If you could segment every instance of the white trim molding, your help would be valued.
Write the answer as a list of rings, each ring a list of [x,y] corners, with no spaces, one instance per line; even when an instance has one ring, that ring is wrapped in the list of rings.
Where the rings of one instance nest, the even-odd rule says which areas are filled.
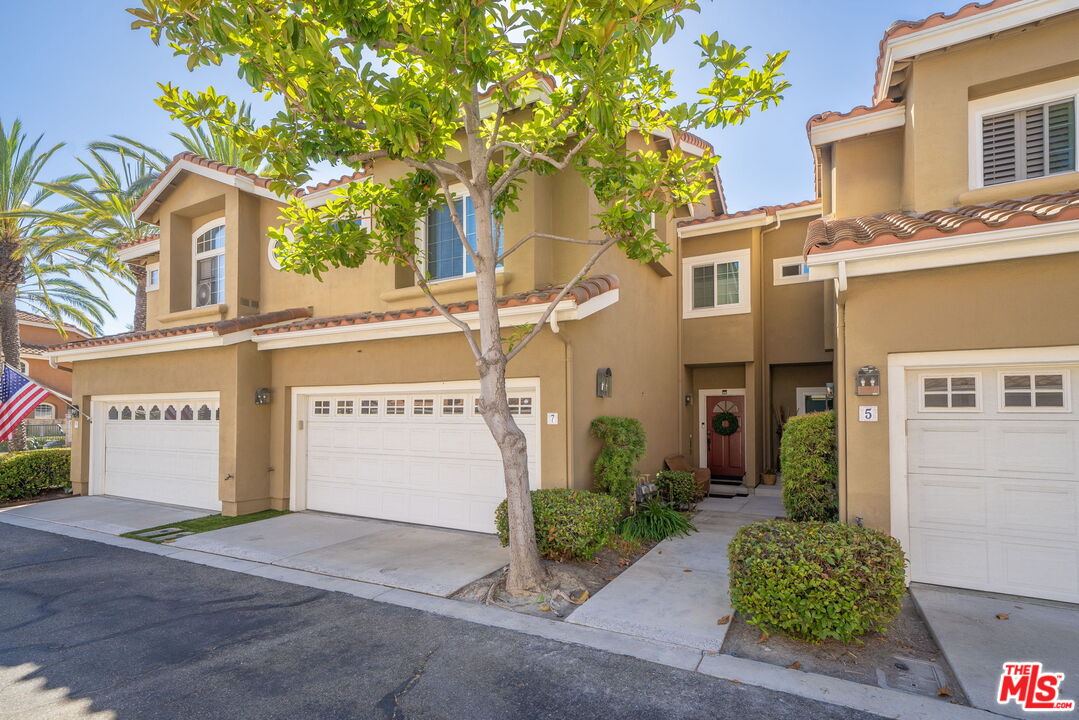
[[[705,222],[677,226],[677,233],[679,237],[684,239],[717,233],[766,226],[778,220],[787,220],[820,216],[822,211],[822,204],[818,202],[813,204],[779,209],[768,208],[745,215],[734,217],[721,217]]]
[[[684,257],[682,261],[682,285],[683,289],[682,306],[682,318],[687,319],[726,315],[745,314],[751,312],[751,249],[745,248],[732,251],[696,256]],[[693,272],[695,268],[734,262],[738,264],[738,302],[697,308],[693,305]],[[717,279],[713,273],[713,290],[715,291]]]
[[[874,246],[859,247],[846,250],[811,253],[807,259],[810,269],[809,280],[833,279],[840,276],[840,266],[844,266],[846,277],[854,277],[1043,256],[1066,253],[1079,252],[1079,220],[1038,223],[1034,225]]]
[[[150,255],[156,254],[160,252],[160,237],[154,237],[154,238],[128,247],[117,250],[116,255],[117,259],[127,262],[132,260]]]
[[[885,99],[894,67],[897,62],[964,42],[1044,20],[1079,8],[1079,0],[1022,0],[995,9],[977,13],[967,18],[949,20],[942,24],[886,39],[880,60],[880,72],[874,92],[873,103],[878,103]]]
[[[885,110],[879,110],[852,117],[812,126],[810,130],[810,137],[811,145],[815,147],[846,139],[867,135],[891,129],[903,127],[906,123],[906,110],[905,105]]]
[[[256,335],[252,338],[260,350],[284,349],[317,345],[411,337],[462,332],[458,326],[439,314],[428,317],[356,324],[352,325]],[[556,323],[583,319],[618,302],[619,289],[613,289],[578,305],[573,299],[562,299],[550,317]],[[537,322],[546,308],[546,303],[501,308],[498,312],[502,326],[529,324]],[[475,329],[479,329],[479,312],[471,311],[453,315]]]
[[[290,200],[256,184],[249,178],[239,174],[230,174],[224,171],[209,168],[185,158],[178,161],[163,175],[152,189],[145,195],[134,209],[133,214],[136,218],[142,220],[142,216],[157,199],[176,179],[181,172],[187,172],[214,180],[227,186],[234,187],[253,194],[287,204]]]
[[[1067,346],[902,353],[888,354],[887,385],[890,492],[890,534],[898,539],[906,553],[910,554],[907,442],[908,397],[907,378],[908,371],[939,368],[1013,365],[1050,366],[1079,363],[1079,345]]]
[[[222,347],[253,339],[253,330],[247,330],[221,335],[211,330],[186,334],[119,343],[52,351],[44,353],[54,368],[58,363],[131,356],[196,349]]]
[[[806,283],[810,281],[808,266],[801,255],[773,259],[773,285],[786,285]],[[799,273],[796,275],[784,276],[782,270],[787,267],[793,265],[799,265]]]

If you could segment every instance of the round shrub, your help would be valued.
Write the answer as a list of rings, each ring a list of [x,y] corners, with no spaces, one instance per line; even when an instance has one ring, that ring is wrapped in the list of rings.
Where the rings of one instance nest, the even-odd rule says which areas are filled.
[[[660,497],[678,508],[684,509],[692,506],[699,500],[699,493],[694,473],[682,471],[664,470],[656,473],[655,478]]]
[[[833,411],[791,417],[785,424],[781,442],[781,466],[783,481],[783,501],[787,518],[797,521],[834,521],[838,519],[838,498],[837,487],[838,467],[836,453],[836,417]]]
[[[837,523],[766,521],[743,526],[728,546],[730,594],[733,609],[749,616],[748,622],[770,632],[779,632],[800,640],[818,642],[828,639],[851,642],[868,632],[883,629],[897,615],[904,592],[905,557],[897,540],[880,531]]]
[[[543,557],[554,560],[589,560],[608,543],[622,514],[622,505],[613,496],[587,491],[561,488],[536,490],[531,492],[536,538],[539,551]],[[496,510],[496,526],[499,539],[503,547],[509,545],[507,503],[504,499]]]
[[[34,496],[51,489],[63,489],[70,488],[70,449],[65,448],[30,450],[0,455],[0,502],[14,501]]]

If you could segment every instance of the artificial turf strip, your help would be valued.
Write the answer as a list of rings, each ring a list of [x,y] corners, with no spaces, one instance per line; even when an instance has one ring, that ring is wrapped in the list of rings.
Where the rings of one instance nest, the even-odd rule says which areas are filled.
[[[159,544],[163,543],[163,539],[140,537],[142,534],[166,528],[175,528],[192,533],[200,533],[248,523],[280,516],[288,513],[288,511],[266,510],[234,517],[228,517],[220,515],[212,515],[176,522],[154,527],[123,533],[122,536]]]

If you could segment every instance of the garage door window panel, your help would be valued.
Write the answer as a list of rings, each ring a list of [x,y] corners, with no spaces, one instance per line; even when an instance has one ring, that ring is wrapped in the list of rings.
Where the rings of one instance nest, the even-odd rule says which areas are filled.
[[[405,416],[405,399],[388,399],[386,402],[386,416]]]
[[[980,388],[980,376],[976,374],[965,374],[961,375],[926,375],[921,377],[921,410],[930,412],[957,411],[976,412],[980,410],[979,396]]]
[[[354,400],[338,400],[336,403],[336,414],[339,416],[352,416],[354,413]]]
[[[413,401],[413,416],[433,416],[434,412],[434,398],[415,398]]]
[[[442,409],[442,414],[445,416],[464,416],[465,404],[464,398],[443,398]]]
[[[1069,412],[1069,391],[1067,374],[1046,372],[1024,373],[1005,372],[1000,374],[1001,398],[1001,412]]]
[[[360,401],[360,415],[367,416],[377,416],[379,413],[379,400],[375,399],[364,399]]]

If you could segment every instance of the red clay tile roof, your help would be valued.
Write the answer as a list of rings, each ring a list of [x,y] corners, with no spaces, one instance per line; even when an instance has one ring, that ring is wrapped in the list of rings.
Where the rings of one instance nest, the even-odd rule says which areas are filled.
[[[885,32],[879,44],[879,50],[874,85],[874,97],[883,80],[883,74],[885,70],[883,66],[886,52],[886,46],[889,40],[917,32],[934,28],[956,20],[963,19],[989,11],[998,9],[1025,0],[992,0],[982,3],[972,2],[965,5],[953,13],[939,12],[920,20],[913,21],[901,20],[894,22]]]
[[[980,205],[970,205],[950,210],[937,210],[920,214],[893,212],[877,215],[835,220],[817,219],[809,225],[804,252],[808,254],[884,245],[1028,226],[1044,223],[1079,219],[1079,189],[1062,193],[1041,195],[1021,200],[1006,200]]]
[[[298,193],[301,196],[308,195],[350,183],[361,179],[367,175],[366,170],[359,170],[355,172],[338,178],[308,186]]]
[[[284,322],[312,316],[312,310],[307,307],[300,307],[254,315],[248,315],[220,321],[168,328],[130,332],[49,346],[48,351],[68,350],[119,344],[186,335],[201,332],[213,332],[219,336],[263,326],[268,324]]]
[[[55,327],[54,323],[49,318],[18,309],[16,311],[18,320],[21,322],[35,323],[47,325],[51,327]],[[64,323],[63,326],[67,332],[76,334],[82,337],[88,337],[86,332],[69,324]]]
[[[351,314],[313,318],[285,324],[259,328],[255,332],[256,336],[355,325],[440,316],[439,311],[431,306],[417,308],[380,312],[368,311]],[[579,304],[607,292],[618,288],[618,277],[608,274],[582,280],[568,292],[565,299],[570,299]],[[556,286],[498,298],[498,307],[511,307],[545,303],[553,299],[563,286]],[[478,310],[478,304],[475,300],[448,304],[448,309],[453,314],[463,313]]]
[[[271,179],[250,172],[237,167],[214,161],[191,152],[181,152],[175,156],[143,194],[135,204],[137,208],[147,196],[153,193],[162,180],[174,166],[183,161],[188,161],[206,168],[230,175],[238,175],[252,181],[255,185],[265,188],[269,187]],[[160,195],[154,205],[158,205],[164,198]]]
[[[20,345],[20,355],[42,356],[47,347],[43,345],[21,342]]]
[[[806,200],[777,205],[762,206],[733,213],[725,214],[702,218],[683,219],[677,224],[681,227],[686,227],[713,222],[757,215],[773,215],[777,211],[809,206],[819,203],[820,199],[808,199]]]
[[[158,240],[160,236],[157,234],[153,234],[136,240],[118,245],[116,250],[122,250]]]
[[[807,129],[821,125],[851,118],[858,117],[882,111],[901,107],[901,105],[890,100],[885,100],[873,106],[858,106],[846,112],[828,111],[814,115],[809,120],[807,124]]]

